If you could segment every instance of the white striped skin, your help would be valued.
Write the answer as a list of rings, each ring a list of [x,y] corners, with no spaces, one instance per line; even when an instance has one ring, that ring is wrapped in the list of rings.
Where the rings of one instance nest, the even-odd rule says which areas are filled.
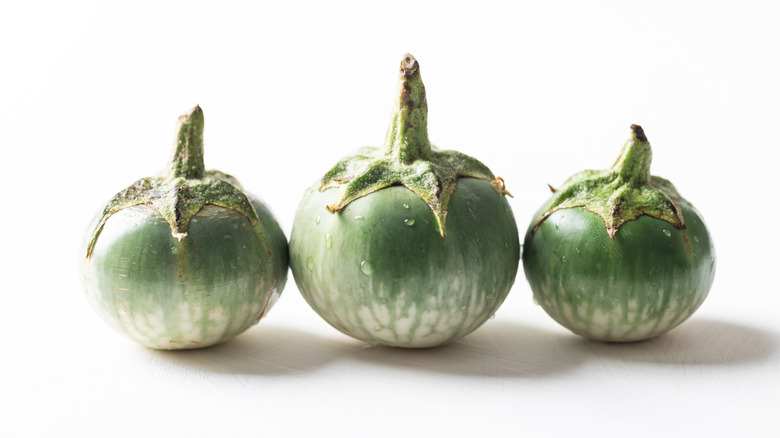
[[[644,215],[621,226],[613,241],[609,238],[603,220],[597,215],[579,207],[560,210],[550,215],[532,235],[533,220],[526,234],[523,250],[524,269],[536,301],[555,320],[573,332],[591,339],[612,342],[628,342],[648,339],[667,332],[689,318],[706,298],[714,280],[715,254],[708,231],[698,211],[682,198],[680,202],[687,227],[685,231],[677,230],[667,222]]]
[[[401,186],[392,186],[358,199],[336,214],[329,214],[324,208],[336,199],[336,189],[320,192],[314,187],[308,190],[298,209],[290,241],[291,267],[300,292],[316,312],[334,327],[347,334],[370,343],[412,348],[431,347],[454,341],[476,329],[492,316],[504,300],[515,279],[519,261],[519,241],[515,221],[508,204],[485,180],[461,178],[450,202],[446,225],[447,237],[439,235],[431,209],[411,191]]]
[[[191,220],[188,236],[180,243],[171,235],[170,226],[156,211],[147,206],[132,207],[122,210],[109,218],[97,241],[91,257],[85,260],[85,283],[88,299],[100,316],[114,328],[146,347],[158,349],[185,349],[207,347],[230,339],[258,322],[272,307],[285,285],[288,263],[285,237],[265,206],[257,200],[252,200],[261,221],[252,226],[246,217],[233,210],[207,205]]]

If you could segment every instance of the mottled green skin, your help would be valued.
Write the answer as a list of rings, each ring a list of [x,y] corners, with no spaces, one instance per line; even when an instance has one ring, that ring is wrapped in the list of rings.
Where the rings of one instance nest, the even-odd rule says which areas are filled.
[[[449,203],[446,238],[440,235],[435,217],[426,203],[417,195],[403,186],[387,187],[353,201],[337,214],[331,214],[324,208],[338,198],[338,191],[333,188],[320,193],[318,183],[306,192],[296,214],[290,241],[291,268],[299,290],[315,311],[336,329],[369,343],[405,347],[430,347],[454,341],[476,329],[495,313],[507,295],[515,279],[519,261],[519,238],[513,214],[505,198],[484,179],[460,178]]]
[[[152,206],[140,205],[119,210],[108,219],[96,241],[91,256],[85,260],[85,280],[88,298],[97,311],[110,325],[147,347],[161,349],[199,348],[223,342],[252,326],[269,310],[282,291],[286,282],[288,263],[287,243],[284,234],[266,207],[258,200],[248,195],[259,219],[253,226],[246,215],[231,209],[206,204],[190,221],[188,236],[180,241],[172,235],[169,223]]]
[[[544,220],[533,234],[534,221],[546,207],[537,212],[526,234],[523,247],[523,267],[537,303],[558,322],[575,333],[596,340],[625,342],[651,338],[666,332],[687,319],[705,300],[713,281],[715,269],[715,253],[708,231],[698,211],[682,197],[680,202],[687,229],[679,230],[668,222],[645,215],[622,224],[612,241],[601,217],[580,207],[557,210]]]

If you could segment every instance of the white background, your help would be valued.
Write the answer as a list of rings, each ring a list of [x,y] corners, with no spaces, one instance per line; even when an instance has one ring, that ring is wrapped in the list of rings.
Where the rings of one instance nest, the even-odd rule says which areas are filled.
[[[340,436],[778,436],[780,404],[780,289],[776,280],[779,241],[776,175],[780,108],[779,13],[769,2],[440,2],[67,2],[0,2],[0,142],[2,166],[0,352],[0,432],[2,436]],[[407,50],[417,56],[428,92],[430,137],[437,146],[475,155],[506,180],[519,227],[524,229],[552,186],[583,168],[606,168],[615,159],[633,123],[642,124],[654,148],[653,174],[669,178],[706,218],[718,252],[717,278],[707,301],[689,321],[665,336],[643,343],[616,345],[589,342],[567,332],[534,305],[522,271],[504,306],[482,328],[452,346],[420,351],[365,347],[325,324],[302,300],[291,278],[276,308],[257,326],[223,346],[192,352],[157,352],[141,347],[111,331],[89,308],[79,281],[80,248],[88,221],[116,191],[163,168],[171,150],[177,116],[199,103],[206,115],[206,165],[232,174],[268,203],[288,236],[300,194],[339,158],[362,145],[381,145],[389,118],[399,61]]]

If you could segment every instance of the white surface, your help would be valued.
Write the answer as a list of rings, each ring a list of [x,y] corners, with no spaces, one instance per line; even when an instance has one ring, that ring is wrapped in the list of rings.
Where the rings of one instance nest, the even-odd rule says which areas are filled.
[[[770,2],[656,2],[630,5],[626,2],[531,2],[512,6],[490,2],[426,4],[399,1],[342,3],[130,2],[4,2],[0,12],[0,144],[3,167],[2,242],[3,304],[0,308],[0,436],[293,436],[506,436],[778,436],[777,413],[780,408],[780,297],[776,279],[778,238],[776,188],[780,83],[778,12]],[[292,279],[274,310],[260,324],[228,344],[207,350],[175,353],[146,350],[110,331],[89,308],[78,281],[79,250],[88,221],[110,196],[138,178],[158,172],[169,158],[177,116],[197,103],[206,111],[206,165],[233,174],[270,205],[288,236],[299,195],[337,159],[360,146],[381,144],[388,119],[398,61],[407,50],[417,56],[428,92],[430,137],[435,144],[475,155],[506,179],[521,230],[547,195],[546,183],[557,185],[577,170],[610,166],[634,123],[642,124],[654,148],[653,173],[670,179],[707,219],[719,255],[716,282],[707,301],[691,320],[667,335],[645,343],[614,345],[587,342],[565,331],[533,304],[523,274],[495,318],[456,345],[424,351],[366,348],[324,324],[301,299]]]

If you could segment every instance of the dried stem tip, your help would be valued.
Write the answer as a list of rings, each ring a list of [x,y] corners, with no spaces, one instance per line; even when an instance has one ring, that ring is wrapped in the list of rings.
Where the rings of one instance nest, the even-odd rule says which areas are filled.
[[[400,69],[400,75],[403,76],[408,77],[415,73],[418,69],[418,64],[414,56],[409,53],[406,53],[403,58],[401,62]]]
[[[632,124],[630,128],[635,138],[636,138],[640,141],[646,142],[648,141],[642,128],[640,125]]]

